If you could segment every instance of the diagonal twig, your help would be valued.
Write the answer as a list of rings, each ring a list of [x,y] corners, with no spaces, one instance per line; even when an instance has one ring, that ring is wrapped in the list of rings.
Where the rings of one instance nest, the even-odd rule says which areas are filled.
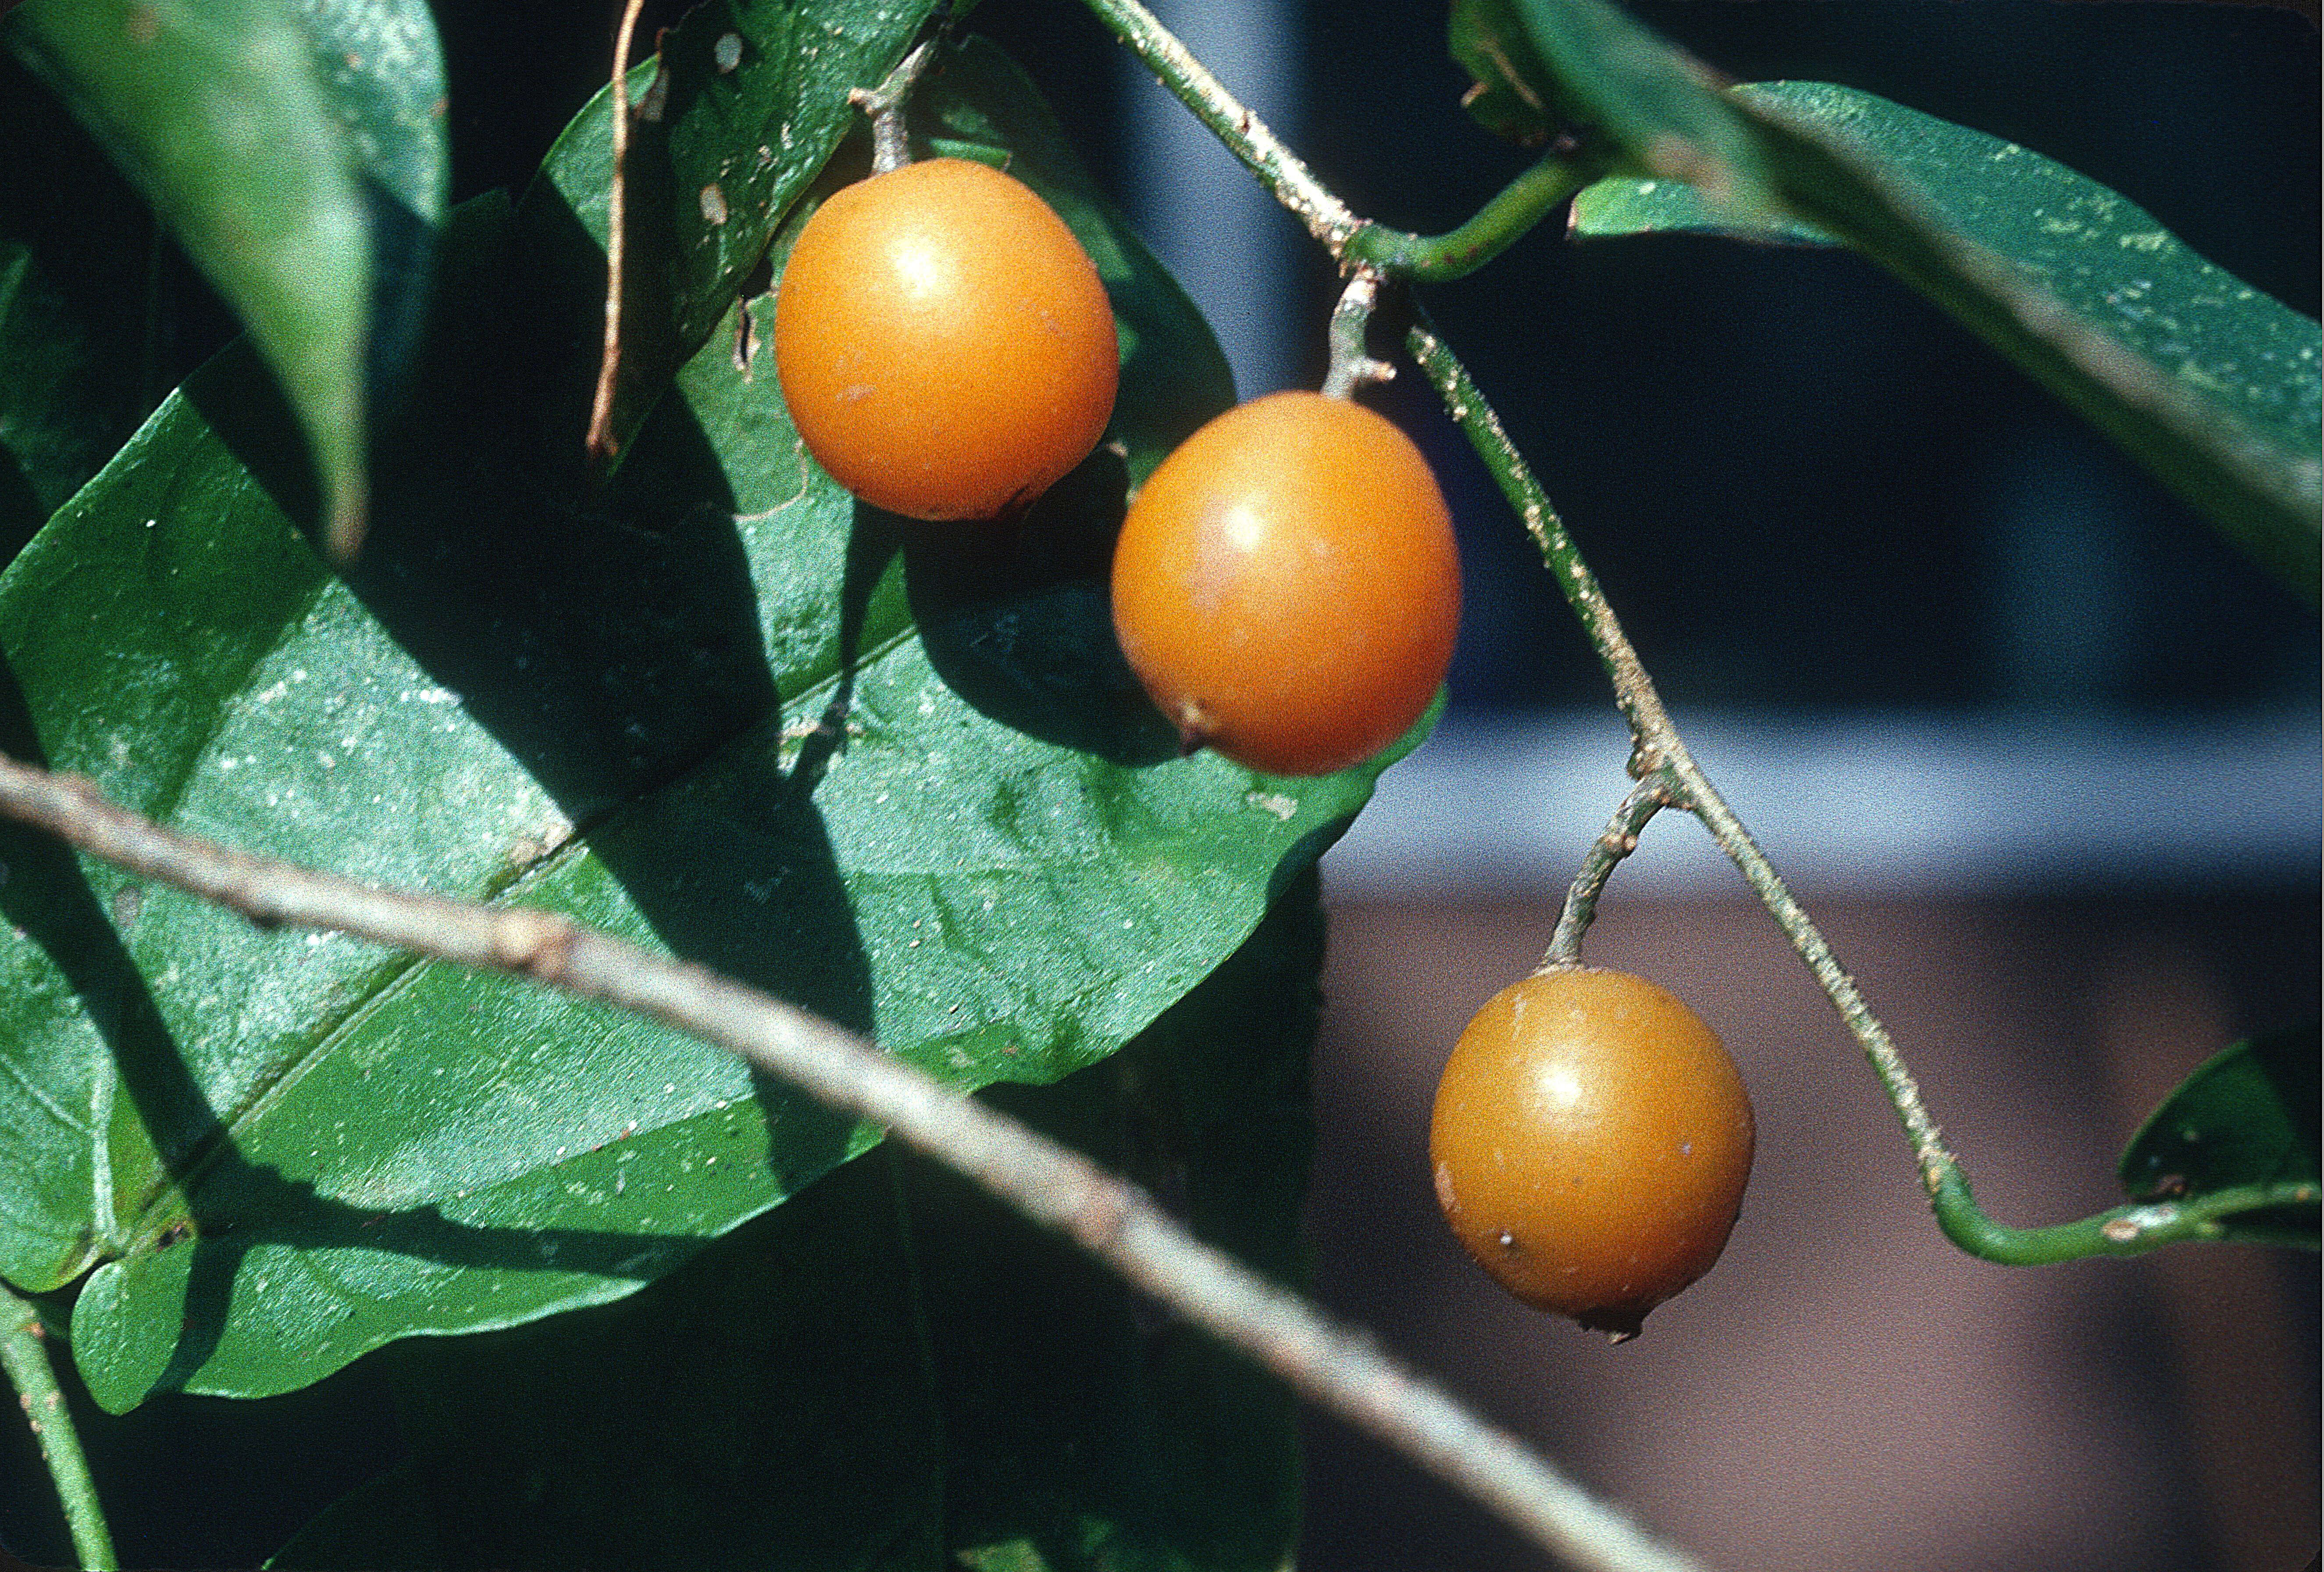
[[[1333,1323],[1302,1299],[1191,1235],[1136,1187],[824,1019],[693,964],[659,956],[549,911],[391,892],[168,830],[111,803],[87,779],[42,771],[0,755],[0,813],[51,832],[93,856],[239,912],[262,926],[337,930],[463,966],[497,969],[657,1020],[728,1051],[837,1110],[886,1127],[891,1136],[973,1179],[1035,1221],[1068,1235],[1138,1288],[1269,1369],[1298,1392],[1471,1496],[1572,1566],[1604,1572],[1692,1572],[1700,1563],[1650,1539],[1613,1508],[1594,1499],[1514,1437],[1488,1424],[1351,1328]]]

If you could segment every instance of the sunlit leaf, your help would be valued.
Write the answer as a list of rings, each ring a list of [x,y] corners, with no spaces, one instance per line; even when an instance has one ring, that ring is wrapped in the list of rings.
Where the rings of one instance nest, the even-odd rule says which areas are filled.
[[[1153,346],[1149,373],[1125,381],[1116,437],[1013,531],[921,530],[858,507],[805,458],[777,397],[766,344],[772,299],[752,300],[689,361],[609,494],[565,489],[539,412],[558,401],[540,324],[586,316],[594,278],[489,201],[456,216],[412,421],[382,460],[374,540],[346,579],[327,573],[293,522],[310,513],[290,426],[246,354],[206,368],[0,578],[0,645],[20,692],[4,739],[176,826],[386,884],[549,906],[798,999],[960,1085],[1049,1080],[1104,1058],[1213,969],[1364,799],[1379,765],[1318,781],[1275,781],[1176,749],[1112,646],[1102,573],[1127,476],[1151,466],[1219,394],[1216,347],[1128,235],[1112,231],[1124,341]],[[32,1289],[91,1273],[73,1317],[74,1354],[102,1402],[121,1409],[156,1387],[249,1396],[299,1386],[395,1336],[504,1326],[625,1295],[876,1140],[667,1031],[530,989],[327,939],[272,933],[10,833],[0,999],[0,1271]],[[1039,118],[1019,78],[968,59],[951,82],[992,127]],[[1025,166],[1079,227],[1111,224],[1027,152]]]

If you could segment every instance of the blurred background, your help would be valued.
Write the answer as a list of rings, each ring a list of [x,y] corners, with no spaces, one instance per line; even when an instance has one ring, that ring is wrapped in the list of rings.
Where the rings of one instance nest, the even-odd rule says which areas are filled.
[[[2317,620],[2053,401],[1921,300],[1854,256],[1665,237],[1572,245],[1550,224],[1481,273],[1424,297],[1557,503],[1705,765],[1812,909],[1906,1051],[1994,1216],[2057,1222],[2112,1204],[2114,1157],[2167,1088],[2218,1048],[2318,1010],[2319,747]],[[2317,1262],[2238,1246],[2028,1271],[1970,1261],[1936,1234],[1893,1115],[1829,1004],[1699,828],[1671,815],[1617,875],[1587,954],[1673,987],[1724,1035],[1753,1086],[1762,1127],[1758,1171],[1725,1262],[1620,1348],[1508,1300],[1443,1233],[1425,1182],[1427,1108],[1445,1051],[1477,1005],[1537,960],[1572,869],[1623,791],[1627,739],[1594,660],[1492,485],[1416,376],[1372,394],[1430,451],[1462,529],[1469,598],[1447,721],[1324,861],[1333,938],[1318,1074],[1314,1242],[1321,1297],[1716,1567],[1805,1568],[2300,1572],[2318,1549]],[[2311,316],[2318,310],[2318,33],[2290,11],[2207,5],[1665,0],[1632,10],[1733,78],[1837,80],[2025,144],[2124,192],[2210,260]],[[1526,161],[1466,121],[1437,6],[1176,0],[1157,9],[1360,212],[1425,233],[1457,225]],[[1114,168],[1108,180],[1217,326],[1245,395],[1320,380],[1333,278],[1305,236],[1183,112],[1080,19],[980,9]],[[1332,1421],[1312,1419],[1306,1566],[1323,1572],[1540,1567],[1538,1553]]]
[[[2114,1155],[2165,1089],[2221,1046],[2318,1011],[2319,796],[2317,618],[1950,319],[1853,256],[1667,237],[1569,245],[1553,222],[1474,279],[1428,290],[1425,301],[1543,477],[1704,763],[1808,902],[1903,1044],[1992,1214],[2013,1224],[2059,1221],[2109,1204]],[[1626,740],[1595,661],[1495,490],[1415,376],[1373,393],[1436,463],[1462,530],[1469,601],[1447,721],[1324,863],[1333,934],[1316,1077],[1315,1280],[1323,1299],[1716,1566],[1902,1572],[2298,1572],[2318,1549],[2318,1262],[2231,1247],[2025,1271],[1974,1262],[1941,1242],[1873,1077],[1775,929],[1694,826],[1670,815],[1617,875],[1588,954],[1671,986],[1726,1037],[1758,1100],[1760,1165],[1727,1260],[1621,1348],[1506,1300],[1443,1232],[1426,1185],[1426,1110],[1443,1053],[1477,1004],[1537,959],[1576,862],[1622,791]],[[1632,9],[1733,78],[1832,79],[2020,142],[2119,190],[2211,260],[2312,317],[2319,308],[2319,48],[2308,20],[2269,6],[1996,0],[1646,0]],[[1111,190],[1218,325],[1245,395],[1320,381],[1334,277],[1297,227],[1074,5],[986,0],[972,19],[1024,60]],[[1360,212],[1422,232],[1451,228],[1530,160],[1466,120],[1439,5],[1171,0],[1164,17]],[[604,70],[616,4],[595,38],[567,0],[437,0],[452,76],[456,199],[522,181]],[[1325,1572],[1542,1566],[1487,1519],[1330,1422],[1313,1421],[1307,1567]],[[185,1492],[240,1491],[245,1455],[232,1405],[178,1402],[115,1430],[113,1466]],[[332,1430],[362,1364],[313,1393],[313,1445],[268,1466],[288,1531],[393,1439]],[[229,331],[186,277],[164,387]],[[685,7],[655,0],[644,36]]]

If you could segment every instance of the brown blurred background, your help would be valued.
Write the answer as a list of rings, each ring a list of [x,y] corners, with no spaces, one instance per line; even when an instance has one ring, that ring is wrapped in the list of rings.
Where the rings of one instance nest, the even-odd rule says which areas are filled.
[[[1720,1567],[2016,1572],[2300,1571],[2318,1549],[2317,1260],[2249,1247],[2178,1247],[2138,1259],[2022,1270],[1973,1261],[1937,1234],[1896,1122],[1852,1040],[1769,919],[1748,899],[1624,895],[1620,873],[1586,948],[1591,962],[1647,974],[1684,997],[1722,1034],[1754,1089],[1760,1152],[1742,1216],[1722,1262],[1621,1347],[1508,1299],[1457,1248],[1436,1216],[1425,1170],[1426,1113],[1444,1053],[1479,1003],[1536,963],[1556,911],[1554,892],[1524,903],[1335,899],[1317,1099],[1321,1135],[1314,1210],[1320,1296],[1660,1530]],[[2067,1220],[2114,1202],[2113,1158],[2163,1091],[2241,1031],[2313,1012],[2318,976],[2314,899],[2279,892],[2195,898],[1858,899],[1818,903],[1819,920],[1900,1041],[1990,1214],[2015,1225]],[[1329,1421],[1310,1421],[1310,1520],[1302,1564],[1314,1570],[1540,1567],[1545,1560],[1474,1510]],[[1684,822],[1655,826],[1649,837],[1700,835]]]

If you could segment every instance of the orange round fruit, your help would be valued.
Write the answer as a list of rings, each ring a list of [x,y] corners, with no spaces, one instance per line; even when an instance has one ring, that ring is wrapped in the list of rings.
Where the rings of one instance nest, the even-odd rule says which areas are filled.
[[[1390,421],[1351,401],[1289,391],[1244,403],[1205,424],[1164,459],[1132,500],[1117,544],[1111,579],[1114,620],[1120,648],[1153,700],[1186,739],[1252,769],[1292,776],[1326,773],[1363,761],[1402,735],[1432,703],[1453,654],[1461,603],[1459,562],[1449,513],[1425,458]]]
[[[774,353],[784,400],[807,448],[839,485],[871,504],[926,522],[991,519],[1019,512],[1089,455],[1105,430],[1115,400],[1119,362],[1112,312],[1096,269],[1061,218],[1029,188],[1008,174],[964,159],[933,159],[873,176],[834,193],[804,226],[783,267],[775,307]]]
[[[1434,1110],[1430,1142],[1438,1199],[1455,1235],[1487,1271],[1518,1299],[1622,1338],[1635,1334],[1645,1314],[1707,1272],[1722,1251],[1737,1216],[1753,1160],[1756,1126],[1741,1076],[1716,1036],[1683,1003],[1653,983],[1622,973],[1565,966],[1541,971],[1495,994],[1464,1031],[1443,1072]]]

